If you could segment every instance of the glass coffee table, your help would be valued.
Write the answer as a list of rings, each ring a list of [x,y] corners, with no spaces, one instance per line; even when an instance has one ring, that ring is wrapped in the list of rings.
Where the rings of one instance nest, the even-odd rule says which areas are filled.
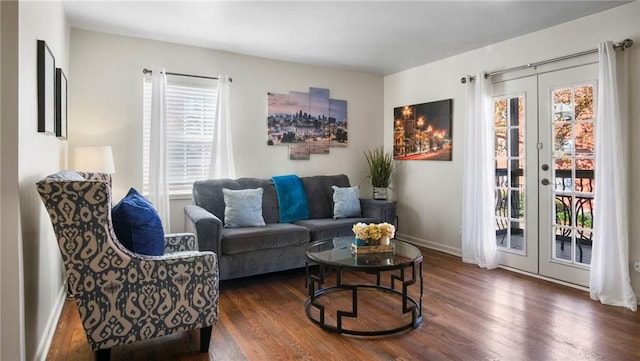
[[[391,334],[411,328],[416,328],[422,323],[422,305],[423,287],[422,264],[423,258],[419,249],[412,245],[398,240],[390,241],[395,247],[394,253],[353,254],[350,247],[354,237],[337,237],[330,241],[322,241],[311,244],[306,253],[306,284],[309,289],[309,295],[305,303],[305,311],[308,318],[314,323],[328,331],[344,334],[363,336],[375,336]],[[393,317],[399,319],[409,319],[405,315],[410,313],[410,320],[387,327],[380,325],[374,329],[364,329],[352,327],[362,323],[358,321],[358,293],[365,290],[384,293],[398,299],[401,303],[400,310]],[[334,292],[349,292],[351,297],[350,309],[342,309],[337,305],[335,318],[331,317],[333,323],[326,322],[325,308],[329,305],[322,301]],[[344,282],[343,271],[362,272],[375,275],[375,283],[367,284],[351,284]],[[419,295],[417,299],[409,295],[410,286],[419,287]],[[346,317],[356,321],[344,325],[342,319]],[[391,312],[389,308],[381,308],[375,312]],[[336,272],[335,280],[330,275],[332,270]],[[388,282],[381,282],[388,277]]]

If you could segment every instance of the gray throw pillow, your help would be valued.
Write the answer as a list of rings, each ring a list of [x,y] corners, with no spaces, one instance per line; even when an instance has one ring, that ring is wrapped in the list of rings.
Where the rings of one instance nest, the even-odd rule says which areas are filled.
[[[234,190],[223,188],[223,192],[225,205],[225,216],[224,227],[229,228],[249,227],[266,226],[262,214],[262,208],[263,188],[252,189]]]
[[[359,196],[359,187],[357,186],[340,188],[342,187],[332,186],[334,192],[333,196],[334,206],[334,219],[357,217],[361,217],[361,210]]]

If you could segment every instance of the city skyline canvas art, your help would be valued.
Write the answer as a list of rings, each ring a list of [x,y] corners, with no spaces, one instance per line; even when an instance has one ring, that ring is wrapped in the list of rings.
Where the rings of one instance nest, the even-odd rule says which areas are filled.
[[[347,123],[347,104],[346,100],[331,99],[329,95],[329,89],[310,87],[308,92],[291,91],[287,94],[268,93],[268,122],[267,145],[272,146],[285,145],[289,147],[289,160],[308,160],[312,154],[328,154],[331,147],[346,147],[348,142]]]

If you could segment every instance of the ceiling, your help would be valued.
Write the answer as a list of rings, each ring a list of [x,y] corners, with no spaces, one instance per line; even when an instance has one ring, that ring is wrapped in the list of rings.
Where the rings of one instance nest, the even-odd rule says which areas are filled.
[[[630,2],[628,1],[352,1],[92,1],[63,0],[64,8],[72,27],[123,35],[159,40],[280,60],[386,75],[394,73],[598,12]]]

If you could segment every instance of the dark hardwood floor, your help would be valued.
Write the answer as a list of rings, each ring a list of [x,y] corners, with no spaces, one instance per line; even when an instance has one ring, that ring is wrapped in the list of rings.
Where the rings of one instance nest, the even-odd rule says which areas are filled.
[[[456,257],[423,248],[424,262],[423,324],[418,328],[390,336],[369,338],[345,336],[325,332],[307,319],[303,307],[308,292],[304,285],[304,269],[222,282],[220,288],[220,319],[214,327],[209,354],[198,354],[199,335],[197,331],[181,333],[130,345],[114,347],[111,360],[398,360],[640,360],[640,314],[621,308],[602,305],[589,299],[589,295],[585,292],[500,269],[488,271],[463,263]],[[75,304],[72,300],[67,300],[46,360],[92,360]],[[379,307],[391,307],[383,297],[375,299]],[[376,322],[394,322],[379,314]],[[361,281],[360,275],[352,275],[350,280]]]

